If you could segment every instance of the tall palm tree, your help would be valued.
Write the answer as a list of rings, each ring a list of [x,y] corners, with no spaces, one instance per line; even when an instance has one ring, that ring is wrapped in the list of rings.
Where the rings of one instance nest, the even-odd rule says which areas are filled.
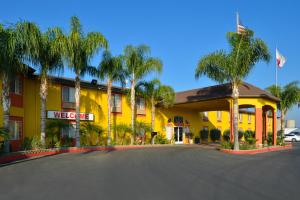
[[[0,23],[0,50],[1,48],[0,55],[0,76],[2,83],[2,92],[1,96],[3,111],[3,126],[4,130],[9,131],[9,115],[11,103],[9,93],[10,95],[10,85],[11,81],[16,77],[18,73],[22,73],[26,70],[27,66],[23,64],[23,49],[19,44],[19,40],[15,25],[13,26],[5,27]],[[8,152],[9,150],[9,140],[5,140],[5,151]]]
[[[131,122],[132,134],[131,143],[132,145],[134,141],[135,129],[135,87],[137,82],[152,72],[161,72],[162,70],[162,63],[159,59],[151,57],[150,56],[150,49],[148,46],[142,45],[134,47],[135,46],[127,45],[124,50],[125,64],[126,70],[129,76],[131,82],[131,86],[130,90],[131,94],[130,96],[131,108]]]
[[[17,29],[21,39],[22,43],[27,43],[27,45],[24,45],[25,55],[39,70],[40,82],[41,80],[40,89],[40,99],[41,103],[40,111],[41,117],[40,115],[41,122],[40,126],[41,130],[41,141],[43,145],[45,144],[46,130],[46,100],[48,92],[48,84],[49,80],[47,75],[58,70],[63,70],[63,64],[61,50],[57,44],[58,40],[56,33],[62,32],[59,28],[49,28],[46,32],[42,33],[37,25],[33,23],[29,22],[24,22],[18,25]],[[27,41],[35,41],[29,43]]]
[[[283,87],[278,86],[274,85],[269,86],[267,89],[270,93],[277,97],[281,100],[278,105],[278,108],[281,112],[281,117],[280,115],[281,123],[281,136],[283,136],[284,132],[285,117],[289,109],[293,108],[291,107],[297,104],[299,105],[300,97],[300,90],[299,83],[298,81],[294,81],[288,84]]]
[[[115,82],[120,82],[123,86],[125,83],[126,76],[125,72],[123,68],[123,61],[122,56],[113,57],[109,51],[104,51],[102,58],[102,60],[99,65],[98,70],[100,79],[106,79],[107,83],[107,100],[108,116],[107,135],[108,133],[107,144],[110,145],[111,143],[111,97],[112,83]]]
[[[220,50],[204,56],[201,58],[196,68],[195,77],[198,78],[202,75],[206,75],[210,78],[220,83],[229,82],[231,83],[232,90],[233,108],[233,115],[234,145],[234,149],[239,151],[238,132],[238,114],[239,110],[238,105],[239,91],[238,87],[245,77],[250,74],[256,63],[262,60],[263,61],[269,62],[270,58],[270,54],[267,46],[262,40],[258,38],[254,38],[254,34],[250,29],[241,34],[230,32],[227,34],[227,38],[230,45],[230,51]]]
[[[80,145],[80,77],[83,77],[86,73],[94,72],[94,67],[90,66],[90,61],[95,54],[102,48],[108,48],[108,42],[102,34],[98,32],[90,32],[86,35],[82,30],[82,26],[79,20],[76,16],[72,16],[70,24],[71,28],[69,34],[70,35],[65,36],[60,34],[57,44],[60,44],[63,51],[64,56],[70,69],[75,73],[75,96],[76,118],[76,146],[79,147]]]
[[[151,132],[155,131],[155,118],[156,106],[158,105],[166,108],[170,107],[174,104],[175,100],[175,93],[173,88],[169,86],[161,84],[161,82],[157,79],[153,79],[153,80],[146,82],[148,81],[142,81],[137,84],[136,87],[137,94],[142,96],[149,101],[150,101],[151,105]]]

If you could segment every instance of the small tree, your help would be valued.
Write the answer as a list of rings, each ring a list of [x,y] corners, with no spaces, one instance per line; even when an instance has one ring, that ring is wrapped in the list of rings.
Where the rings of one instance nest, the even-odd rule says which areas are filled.
[[[228,141],[230,140],[230,130],[228,129],[224,131],[223,134],[223,140]]]
[[[126,125],[128,124],[121,123],[119,124],[118,124],[113,127],[113,131],[115,132],[115,139],[118,145],[119,144],[123,145],[125,141],[127,145],[126,138],[126,136],[129,134],[131,134],[131,130],[130,126]]]
[[[207,129],[203,129],[201,130],[200,131],[200,137],[202,141],[208,142],[209,132]]]
[[[211,129],[210,132],[210,137],[213,142],[218,141],[216,140],[220,140],[221,132],[219,129]]]

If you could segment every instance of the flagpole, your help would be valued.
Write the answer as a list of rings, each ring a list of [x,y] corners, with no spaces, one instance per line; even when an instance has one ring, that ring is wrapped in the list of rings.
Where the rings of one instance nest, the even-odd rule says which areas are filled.
[[[239,18],[239,13],[237,11],[236,16],[236,30],[238,34],[238,30]]]
[[[278,85],[278,75],[277,62],[276,53],[277,55],[277,46],[276,44],[275,58],[275,84],[277,89]]]

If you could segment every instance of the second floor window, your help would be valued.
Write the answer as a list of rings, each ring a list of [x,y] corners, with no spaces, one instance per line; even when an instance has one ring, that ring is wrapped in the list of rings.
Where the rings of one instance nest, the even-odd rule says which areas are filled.
[[[75,103],[75,88],[71,87],[63,87],[62,90],[62,101],[65,102]]]
[[[145,103],[145,99],[143,98],[137,98],[136,104],[137,108],[137,114],[146,114],[146,113],[145,110],[146,112]]]
[[[120,113],[122,111],[121,108],[121,104],[122,106],[121,101],[121,95],[119,94],[112,94],[111,101],[111,110],[112,112],[116,112]]]
[[[16,94],[21,95],[22,93],[22,80],[21,78],[17,76],[14,80],[11,81],[10,88],[10,92]]]
[[[250,125],[251,121],[251,114],[248,114],[248,122]]]
[[[243,121],[243,117],[242,113],[239,113],[239,122],[242,123]]]

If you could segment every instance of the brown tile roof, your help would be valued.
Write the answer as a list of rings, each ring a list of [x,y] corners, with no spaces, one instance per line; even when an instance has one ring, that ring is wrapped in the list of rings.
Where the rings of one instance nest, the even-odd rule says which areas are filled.
[[[207,87],[190,90],[179,92],[176,93],[176,99],[175,104],[180,104],[194,102],[209,100],[215,99],[226,98],[231,97],[232,93],[231,83],[226,83],[228,84],[224,84]],[[264,98],[278,102],[280,100],[268,92],[259,88],[248,83],[245,82],[239,85],[239,94],[241,98],[245,97],[256,98]]]

